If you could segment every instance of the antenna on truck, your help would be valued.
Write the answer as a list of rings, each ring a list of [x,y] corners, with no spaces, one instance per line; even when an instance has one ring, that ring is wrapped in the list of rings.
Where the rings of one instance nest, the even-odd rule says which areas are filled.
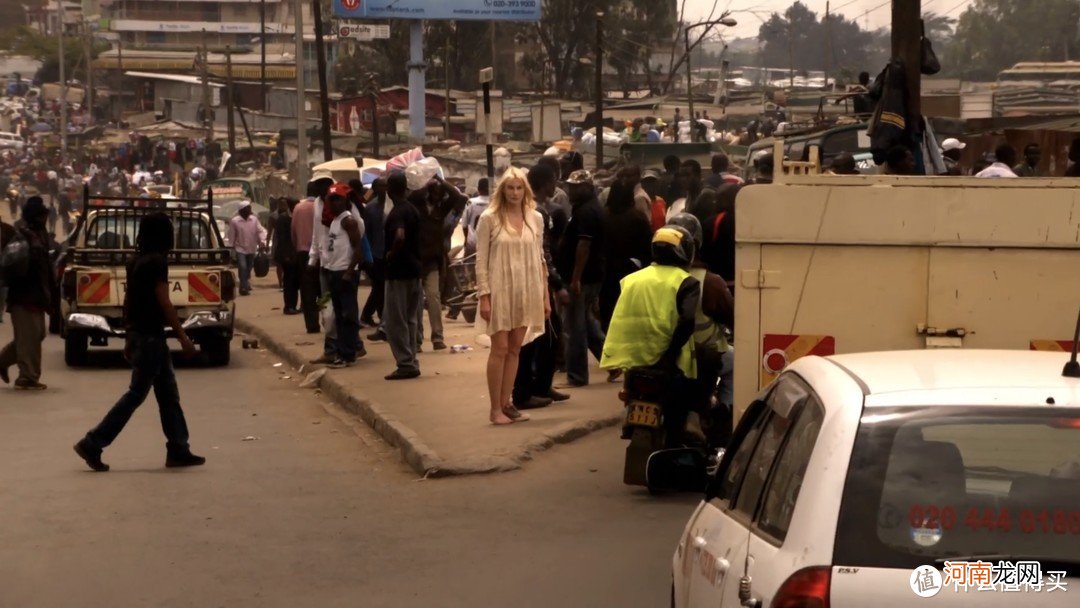
[[[1072,353],[1070,361],[1066,363],[1062,373],[1063,377],[1080,378],[1080,362],[1078,362],[1078,349],[1080,349],[1080,315],[1079,313],[1076,328],[1074,334]]]

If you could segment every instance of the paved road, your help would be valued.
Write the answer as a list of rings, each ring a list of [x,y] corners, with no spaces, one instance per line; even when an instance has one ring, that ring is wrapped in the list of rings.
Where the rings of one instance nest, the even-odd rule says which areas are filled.
[[[622,443],[611,430],[547,452],[518,472],[456,479],[418,480],[377,437],[280,375],[268,353],[237,351],[231,369],[182,369],[179,379],[195,450],[210,459],[205,468],[181,471],[163,469],[164,445],[153,401],[137,413],[128,429],[104,455],[113,471],[102,474],[88,472],[69,446],[102,415],[126,384],[127,374],[115,357],[99,361],[105,368],[74,371],[63,369],[59,339],[51,336],[46,344],[46,393],[28,394],[0,386],[4,465],[0,470],[0,607],[98,606],[337,606],[392,607],[667,606],[670,552],[697,498],[682,495],[658,499],[620,484]],[[0,341],[10,339],[10,324],[0,325]]]

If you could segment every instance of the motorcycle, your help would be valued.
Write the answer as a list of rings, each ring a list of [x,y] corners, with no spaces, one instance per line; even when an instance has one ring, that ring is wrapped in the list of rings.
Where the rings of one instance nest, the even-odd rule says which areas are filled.
[[[623,390],[618,395],[625,405],[626,411],[622,437],[629,440],[624,459],[624,484],[645,486],[655,494],[669,489],[690,490],[703,489],[708,474],[715,469],[731,435],[732,415],[730,408],[719,403],[720,381],[710,396],[707,413],[703,416],[689,407],[691,399],[687,397],[688,382],[676,371],[655,367],[629,369],[626,373]],[[649,483],[650,460],[655,453],[669,450],[682,450],[689,453],[688,457],[698,464],[690,469],[700,469],[700,481],[696,477],[679,485],[690,487],[668,488]]]

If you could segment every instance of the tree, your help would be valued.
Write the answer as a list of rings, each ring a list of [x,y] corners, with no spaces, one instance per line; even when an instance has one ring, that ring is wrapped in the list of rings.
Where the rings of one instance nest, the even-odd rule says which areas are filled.
[[[59,79],[59,47],[57,37],[43,35],[34,28],[23,25],[0,32],[0,51],[7,51],[13,54],[26,56],[43,63],[36,77],[44,82],[53,82]],[[84,69],[83,39],[75,36],[66,36],[64,40],[65,48],[65,74],[70,78],[75,77],[77,67],[80,74]],[[108,44],[101,42],[95,42],[91,49],[91,59],[96,57],[99,53],[109,48]]]
[[[1001,70],[1009,68],[1021,61],[1059,61],[1080,57],[1080,37],[1078,37],[1077,24],[1080,19],[1080,6],[1074,0],[1041,0],[1037,4],[1024,0],[976,0],[961,15],[958,21],[951,52],[954,57],[958,74],[967,79],[994,79]]]
[[[869,32],[861,29],[857,23],[841,15],[831,14],[826,21],[800,2],[796,2],[782,14],[774,13],[759,29],[759,40],[763,43],[760,60],[765,67],[787,67],[798,73],[829,69],[833,74],[875,70],[886,62],[889,45],[888,33],[883,31]]]

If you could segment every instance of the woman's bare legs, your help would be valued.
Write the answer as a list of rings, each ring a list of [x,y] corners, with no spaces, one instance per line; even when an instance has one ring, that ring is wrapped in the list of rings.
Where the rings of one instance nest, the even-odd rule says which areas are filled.
[[[511,424],[513,421],[503,413],[503,390],[510,332],[502,331],[491,335],[491,343],[487,368],[487,378],[490,402],[490,411],[489,418],[492,423],[498,425]],[[511,375],[511,388],[513,378]]]
[[[520,352],[527,328],[522,327],[507,332],[506,352],[501,383],[501,391],[500,400],[501,408],[505,410],[512,407],[512,391],[518,368]]]

